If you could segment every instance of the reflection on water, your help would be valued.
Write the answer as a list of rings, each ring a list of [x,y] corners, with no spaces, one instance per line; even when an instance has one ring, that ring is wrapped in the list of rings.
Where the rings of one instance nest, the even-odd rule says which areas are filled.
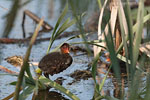
[[[23,14],[24,10],[28,10],[34,13],[38,16],[40,17],[44,17],[44,20],[48,22],[51,26],[54,26],[56,23],[56,21],[59,16],[59,15],[63,9],[66,3],[66,0],[43,0],[45,1],[37,0],[33,0],[28,3],[20,8],[19,8],[15,23],[9,37],[14,38],[22,38],[22,29],[21,27],[23,18]],[[73,1],[73,3],[76,8],[77,14],[81,14],[80,15],[85,12],[86,12],[87,15],[90,14],[89,11],[94,11],[95,8],[99,6],[95,6],[96,2],[95,0],[87,0],[86,2],[83,0],[76,0],[78,1]],[[0,0],[0,3],[2,6],[0,9],[1,10],[0,19],[1,24],[0,29],[1,30],[0,34],[2,37],[2,34],[4,30],[5,22],[6,18],[4,17],[9,11],[11,7],[12,1],[10,0]],[[26,35],[29,35],[29,33],[33,33],[34,30],[36,25],[35,24],[33,20],[28,17],[27,18],[25,24],[25,28],[28,34]],[[73,11],[69,10],[69,14],[68,15],[70,16],[72,12]],[[7,9],[3,9],[2,7],[6,8]],[[24,3],[23,1],[20,3]],[[88,14],[87,12],[88,10]]]
[[[66,0],[65,1],[59,0],[32,0],[32,1],[25,5],[20,8],[19,9],[13,28],[9,36],[11,38],[22,38],[22,30],[21,26],[23,17],[23,14],[24,10],[29,10],[34,13],[38,16],[40,17],[44,17],[44,20],[54,27],[59,16],[59,15],[64,7],[65,3],[66,5]],[[5,44],[0,46],[1,65],[13,71],[19,71],[14,66],[6,62],[4,59],[8,57],[13,56],[15,55],[24,57],[27,47],[27,45],[9,44]],[[9,85],[9,83],[15,81],[16,79],[17,78],[9,75],[0,75],[0,99],[1,99],[7,96],[11,93],[14,92],[15,88],[14,86]],[[30,58],[30,60],[38,62],[46,53],[47,48],[49,43],[49,41],[47,41],[35,45],[33,46],[32,51]],[[4,17],[10,10],[12,3],[12,1],[10,0],[0,0],[0,5],[7,9],[4,9],[0,7],[0,13],[1,11],[0,18],[0,24],[1,22],[0,29],[0,35],[1,37],[4,30],[5,22],[6,18]],[[77,2],[74,1],[75,4],[76,2],[77,11],[80,11],[80,14],[86,11],[86,9],[93,10],[92,7],[88,8],[88,5],[91,5],[90,1],[93,2],[97,2],[93,0],[88,0],[87,4],[84,0],[77,0]],[[26,17],[25,24],[26,35],[27,37],[31,35],[28,33],[33,33],[36,26],[36,25],[33,20],[28,17]],[[75,65],[74,63],[75,68],[72,68],[67,71],[63,73],[60,73],[60,77],[61,76],[65,77],[66,72],[67,74],[72,72],[77,69],[86,69],[86,64],[80,63],[82,61],[76,63],[79,65]],[[57,41],[56,41],[54,45],[54,47],[55,47],[66,39],[61,39]],[[76,91],[76,90],[78,86],[76,83],[76,87],[71,86],[72,91]],[[81,93],[77,93],[77,96],[78,94],[80,98],[85,98]],[[84,94],[90,94],[87,96],[88,98],[92,97],[92,93],[88,93],[90,92]],[[79,59],[83,59],[87,60],[87,57],[79,57]],[[45,34],[42,36],[49,37],[50,33],[46,34]],[[88,87],[84,86],[82,90],[81,88],[80,91],[82,91],[86,88]],[[54,94],[53,92],[47,93],[48,92],[43,92],[47,94]],[[67,16],[71,15],[71,10],[68,11],[69,15]],[[73,41],[80,41],[80,39],[75,39],[77,40],[70,40]],[[68,78],[68,75],[67,78],[69,80],[68,84],[72,78]],[[71,27],[69,30],[74,31]],[[58,76],[59,75],[54,75],[54,78]],[[76,61],[77,57],[73,60]],[[82,4],[85,4],[84,6],[83,8]],[[83,83],[84,82],[79,83],[82,85]],[[67,86],[65,87],[71,87],[69,86],[65,85]],[[91,82],[87,82],[86,84],[89,83]],[[89,85],[94,86],[90,84],[89,84],[87,86]],[[55,93],[56,95],[58,94],[56,93]],[[23,0],[22,3],[24,2]]]
[[[60,4],[58,0],[43,0],[45,1],[38,0],[34,0],[25,5],[20,8],[18,12],[17,17],[12,30],[9,37],[14,38],[22,38],[22,32],[21,23],[22,25],[23,14],[24,10],[28,10],[34,13],[38,16],[40,17],[44,17],[45,21],[47,21],[50,25],[54,26],[58,17],[58,16],[60,13],[61,12],[57,10],[60,8]],[[4,29],[5,24],[5,20],[6,20],[4,16],[8,13],[11,7],[12,1],[10,0],[0,0],[0,3],[3,7],[9,9],[7,10],[0,8],[1,12],[0,17],[1,26],[0,27],[1,31],[0,34],[2,37],[2,33]],[[31,20],[28,16],[25,23],[25,28],[27,31],[27,33],[33,33],[34,30],[36,25],[35,24],[32,19]],[[58,6],[54,6],[53,11],[54,9],[53,17],[49,18],[50,12],[49,10],[50,6],[49,8],[50,3],[55,3],[53,4]],[[54,2],[51,2],[52,1]]]
[[[65,4],[66,0],[32,0],[31,2],[19,9],[18,15],[12,31],[11,32],[10,37],[13,38],[22,38],[22,31],[21,24],[23,15],[23,11],[27,9],[31,11],[36,14],[40,17],[44,17],[44,18],[50,25],[54,26],[59,15],[63,8]],[[94,84],[92,79],[86,80],[87,81],[81,80],[80,82],[74,83],[71,85],[67,85],[67,83],[71,83],[73,79],[73,78],[67,76],[66,74],[70,74],[74,72],[74,71],[78,69],[83,70],[87,69],[86,67],[90,61],[89,60],[86,56],[81,56],[79,57],[74,57],[74,64],[69,68],[62,73],[53,76],[52,79],[54,79],[57,77],[63,77],[66,79],[63,84],[63,85],[73,93],[77,95],[81,100],[84,100],[86,97],[86,100],[90,100],[92,98],[94,91]],[[25,53],[27,48],[25,45],[21,46],[20,46],[16,44],[10,44],[8,45],[1,45],[0,50],[1,65],[2,65],[14,71],[18,71],[13,66],[7,63],[4,59],[11,56],[18,55],[16,56],[21,56],[23,57]],[[9,75],[5,76],[0,75],[0,99],[1,99],[7,96],[14,91],[15,87],[14,86],[10,86],[9,83],[17,79],[15,78],[17,77],[7,76]],[[46,41],[35,45],[33,46],[32,51],[30,58],[32,60],[38,62],[46,53],[47,48],[50,41]],[[65,98],[60,94],[56,92],[52,91],[39,91],[38,95],[36,97],[35,95],[35,100],[68,100]],[[77,8],[78,13],[80,14],[84,12],[88,9],[90,11],[91,9],[91,11],[95,9],[95,7],[91,6],[96,4],[96,0],[87,0],[86,4],[84,0],[77,0],[77,3],[75,0],[73,1]],[[8,9],[8,10],[0,8],[0,13],[1,11],[0,18],[0,24],[1,22],[0,28],[1,32],[0,33],[2,33],[4,28],[4,24],[5,20],[1,17],[8,13],[11,6],[12,1],[10,0],[0,0],[0,5]],[[114,97],[116,97],[120,98],[120,93],[121,95],[122,91],[118,90],[118,84],[113,83],[111,79],[107,78],[106,81],[104,88],[107,92],[108,89],[110,91],[110,95],[114,95]],[[34,22],[28,16],[25,23],[25,28],[27,32],[27,36],[29,36],[29,33],[33,33],[35,26],[36,26]],[[54,45],[54,47],[61,43],[67,39],[61,39],[57,41],[56,41]],[[71,41],[76,42],[80,42],[79,38]],[[48,36],[51,34],[47,33],[49,34],[44,34],[44,36]],[[71,10],[69,10],[69,13],[71,13]],[[86,59],[86,63],[82,63],[85,61]],[[90,6],[90,7],[86,5],[92,5]]]
[[[38,91],[38,94],[33,96],[32,100],[70,100],[65,98],[59,93],[54,91],[44,90],[40,90],[42,91]]]

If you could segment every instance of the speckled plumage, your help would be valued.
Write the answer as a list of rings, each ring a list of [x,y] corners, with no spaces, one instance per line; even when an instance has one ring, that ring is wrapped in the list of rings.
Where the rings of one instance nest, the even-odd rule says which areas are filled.
[[[69,53],[62,53],[58,52],[55,52],[48,54],[42,58],[40,62],[39,63],[39,68],[43,71],[45,76],[47,76],[49,74],[51,75],[59,73],[66,69],[71,65],[73,60],[71,56],[70,57]]]

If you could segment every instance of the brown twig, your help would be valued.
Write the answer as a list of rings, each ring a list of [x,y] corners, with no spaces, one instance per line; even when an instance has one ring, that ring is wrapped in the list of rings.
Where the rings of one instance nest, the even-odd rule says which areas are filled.
[[[28,10],[25,10],[23,14],[22,26],[23,34],[24,39],[26,37],[25,32],[25,27],[24,26],[26,16],[25,18],[26,14],[27,15],[33,20],[37,23],[41,22],[40,21],[40,18],[35,14],[32,12]],[[40,31],[48,32],[54,28],[50,25],[45,21],[44,21],[42,25],[43,29]]]
[[[19,74],[17,72],[13,71],[10,70],[5,67],[0,65],[0,70],[1,70],[8,73],[13,74]]]
[[[7,44],[11,44],[20,43],[29,42],[30,40],[30,38],[19,39],[7,38],[0,38],[0,43]],[[63,32],[65,33],[61,35],[56,39],[61,39],[62,38],[71,36],[75,34],[78,35],[79,33],[79,31],[73,31],[69,32]],[[50,40],[50,37],[46,38],[42,38],[38,39],[37,38],[35,42],[39,42],[46,41]]]

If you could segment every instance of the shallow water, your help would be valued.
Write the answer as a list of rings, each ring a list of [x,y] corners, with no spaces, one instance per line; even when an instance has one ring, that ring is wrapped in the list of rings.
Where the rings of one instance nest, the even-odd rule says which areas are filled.
[[[62,72],[58,74],[51,76],[51,79],[54,80],[58,78],[58,77],[62,77],[65,79],[63,83],[63,86],[69,90],[74,94],[78,96],[81,100],[91,100],[93,96],[94,92],[94,82],[92,78],[90,78],[87,80],[82,80],[69,85],[67,84],[73,81],[73,78],[67,76],[77,70],[84,70],[88,68],[88,64],[92,61],[92,57],[88,57],[87,55],[75,56],[72,52],[71,54],[73,57],[73,64],[68,68]],[[54,27],[54,26],[61,11],[62,6],[60,1],[58,0],[49,0],[51,1],[45,0],[34,0],[29,3],[20,9],[19,10],[17,18],[14,26],[11,32],[9,37],[12,38],[22,38],[22,30],[21,26],[23,14],[23,11],[27,9],[33,12],[40,17],[44,17],[44,18],[48,23]],[[19,70],[15,67],[6,62],[4,59],[8,57],[13,56],[15,55],[24,57],[25,54],[27,49],[28,45],[27,43],[23,44],[1,44],[0,47],[0,65],[4,66],[10,70],[19,72]],[[5,75],[0,75],[0,99],[1,99],[7,96],[15,90],[15,86],[9,85],[9,83],[15,81],[17,78],[15,76]],[[34,62],[39,62],[41,58],[45,55],[48,47],[49,41],[44,41],[46,42],[41,42],[34,45],[33,46],[30,57],[30,60]],[[4,27],[5,19],[1,18],[6,14],[7,14],[10,8],[12,3],[11,0],[0,0],[0,5],[7,9],[4,9],[0,8],[0,13],[1,11],[0,17],[0,21],[1,25],[0,28],[2,34]],[[36,25],[35,24],[33,20],[28,17],[26,17],[25,27],[27,35],[27,36],[31,35],[28,33],[33,33]],[[111,96],[113,96],[113,92],[114,86],[112,82],[112,78],[108,78],[105,83],[104,86],[104,90],[105,92],[109,91]],[[63,39],[56,40],[53,45],[52,49],[64,41],[68,39],[69,38],[61,38]],[[55,3],[53,4],[58,6],[53,6],[53,13],[48,13],[52,10],[49,10],[51,3]],[[82,39],[76,39],[68,41],[69,43],[82,41]],[[41,37],[49,37],[51,32],[42,35]],[[71,31],[75,29],[73,26],[66,31]],[[31,95],[27,100],[31,100]],[[54,89],[50,90],[53,91],[57,91]],[[63,95],[65,97],[69,99],[67,96]],[[0,74],[5,72],[0,72]]]
[[[59,0],[51,0],[51,2],[47,0],[42,1],[40,0],[34,0],[29,3],[21,8],[18,13],[14,26],[11,32],[9,37],[12,38],[22,38],[22,30],[21,26],[23,14],[23,11],[27,9],[33,12],[40,17],[44,17],[45,21],[49,22],[48,23],[54,27],[55,24],[60,13],[62,9],[61,10],[62,5],[60,4]],[[82,70],[87,69],[87,66],[88,64],[91,60],[91,58],[87,58],[86,54],[85,56],[81,56],[73,57],[74,62],[73,63],[68,69],[58,74],[52,76],[51,79],[54,80],[58,77],[62,77],[66,79],[63,83],[63,86],[68,89],[73,93],[77,95],[80,99],[84,99],[89,100],[92,98],[94,89],[93,86],[94,83],[93,83],[92,79],[87,80],[85,81],[81,80],[80,82],[75,83],[71,85],[66,85],[74,79],[68,76],[68,74],[72,73],[78,69]],[[28,46],[28,44],[24,43],[26,44],[1,44],[0,47],[0,65],[4,66],[10,70],[19,72],[19,70],[15,67],[4,60],[5,58],[10,57],[15,55],[24,57],[25,54]],[[17,78],[15,76],[7,75],[0,75],[0,99],[1,99],[7,96],[15,90],[15,87],[11,85],[9,85],[9,83],[15,81]],[[44,41],[46,42],[41,42],[34,45],[33,46],[30,57],[30,60],[35,62],[39,62],[39,61],[46,53],[49,42],[50,41]],[[9,0],[0,0],[0,3],[5,9],[0,8],[1,12],[0,17],[1,27],[0,25],[1,33],[2,33],[4,28],[5,27],[1,25],[4,25],[6,19],[1,18],[10,11],[9,10],[11,7],[12,2]],[[35,24],[33,20],[28,17],[26,17],[25,26],[26,32],[28,37],[30,34],[28,33],[33,33],[36,25]],[[54,48],[68,38],[62,38],[64,39],[57,40],[54,44],[52,48]],[[53,13],[51,14],[49,14],[50,10],[46,8],[48,8],[50,7],[50,3],[55,3],[53,4],[58,6],[53,6]],[[47,33],[49,34],[45,34],[41,37],[49,37],[51,32]],[[70,41],[68,42],[82,41],[79,39],[75,39]],[[71,30],[74,28],[72,27],[68,29]],[[31,99],[31,95],[28,99],[29,100]],[[0,70],[0,73],[4,73],[5,72],[1,72]],[[74,54],[70,54],[73,56],[74,56]],[[90,92],[88,91],[90,88]],[[64,96],[67,98],[69,97]]]

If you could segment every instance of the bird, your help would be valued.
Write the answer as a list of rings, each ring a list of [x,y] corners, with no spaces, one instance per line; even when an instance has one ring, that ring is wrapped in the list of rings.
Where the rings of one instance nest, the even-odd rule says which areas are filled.
[[[49,75],[51,75],[51,76],[58,73],[63,72],[61,71],[65,70],[72,64],[73,60],[69,53],[70,51],[70,47],[68,43],[63,43],[65,44],[61,45],[60,50],[60,52],[53,52],[46,55],[41,59],[38,66],[42,71],[43,72],[45,77],[49,79]]]

